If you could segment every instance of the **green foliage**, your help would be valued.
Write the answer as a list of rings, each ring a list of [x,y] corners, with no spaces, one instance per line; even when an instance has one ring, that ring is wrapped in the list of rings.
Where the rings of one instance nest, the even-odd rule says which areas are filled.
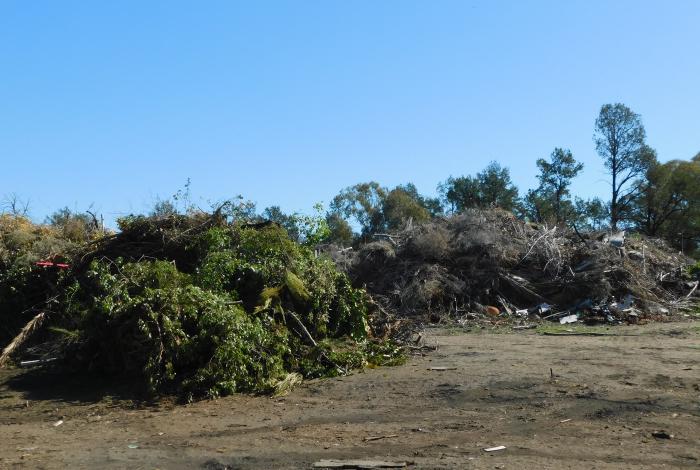
[[[446,205],[451,213],[459,213],[468,208],[473,208],[477,207],[481,204],[480,191],[480,185],[476,177],[466,176],[454,177],[450,176],[445,182],[439,184],[438,189]]]
[[[700,261],[695,263],[695,264],[688,267],[688,274],[695,278],[700,280]]]
[[[243,196],[239,195],[234,198],[227,200],[222,203],[214,205],[212,209],[217,211],[227,220],[231,222],[259,222],[261,217],[256,214],[256,204],[252,201],[246,200]]]
[[[330,208],[331,212],[339,215],[347,219],[353,219],[358,223],[361,228],[363,235],[368,235],[383,230],[385,223],[385,219],[383,208],[387,193],[387,189],[381,186],[378,182],[371,182],[358,184],[344,189],[335,197],[331,203]]]
[[[266,208],[261,215],[263,219],[276,223],[285,228],[290,238],[297,241],[300,241],[301,235],[293,215],[289,215],[283,212],[279,206],[271,206]]]
[[[308,246],[314,246],[327,240],[330,235],[330,228],[324,216],[323,205],[319,203],[314,205],[314,215],[293,214],[292,218],[300,234],[300,242]]]
[[[576,161],[571,152],[557,147],[552,153],[549,161],[542,159],[537,159],[537,165],[540,171],[538,176],[539,182],[538,188],[528,191],[524,201],[524,205],[529,219],[538,222],[545,222],[555,224],[575,221],[577,217],[576,207],[571,200],[569,187],[573,178],[577,176],[583,168],[583,164]]]
[[[63,261],[76,250],[76,243],[65,238],[63,230],[59,227],[40,225],[35,225],[25,217],[5,214],[0,216],[0,346],[6,344],[37,312],[34,307],[42,304],[56,293],[52,290],[64,274],[55,268],[36,267],[35,262],[42,260]]]
[[[265,209],[261,218],[277,223],[285,228],[289,236],[294,240],[307,246],[315,246],[328,240],[331,234],[331,229],[323,213],[323,205],[319,203],[314,205],[314,214],[308,215],[296,213],[289,215],[285,214],[278,206],[272,206]]]
[[[343,224],[338,221],[345,219],[353,219],[361,228],[361,235],[365,238],[370,235],[388,230],[395,230],[401,228],[407,219],[419,222],[427,220],[434,216],[442,213],[442,206],[438,200],[424,197],[419,194],[414,184],[410,183],[398,186],[390,190],[374,182],[368,182],[345,188],[331,202],[329,217],[334,217],[335,237],[339,236],[337,230],[346,231],[349,227],[348,223]],[[340,238],[347,240],[347,235],[343,234]]]
[[[348,246],[352,244],[354,236],[351,226],[342,216],[336,213],[329,213],[326,218],[329,230],[328,242],[337,244],[343,246]]]
[[[232,251],[216,251],[209,254],[204,258],[200,267],[196,274],[195,281],[197,285],[204,289],[219,292],[233,292],[236,286],[236,281],[241,274],[246,265],[239,260]]]
[[[189,276],[178,271],[172,263],[166,261],[126,262],[120,260],[113,262],[94,261],[77,295],[84,301],[72,305],[70,319],[77,323],[82,340],[77,354],[68,357],[79,362],[86,362],[89,369],[114,374],[124,374],[140,377],[148,392],[167,391],[176,388],[190,395],[205,395],[213,397],[238,391],[252,391],[269,387],[269,381],[282,375],[284,368],[284,355],[288,352],[285,332],[272,328],[266,328],[262,319],[250,316],[227,295],[206,291],[192,284]]]
[[[94,214],[87,213],[77,213],[66,207],[55,212],[46,219],[47,224],[60,230],[62,238],[71,242],[82,243],[87,241],[96,236],[102,236],[102,232],[101,227]]]
[[[389,230],[395,230],[401,228],[404,221],[410,218],[415,222],[422,222],[431,219],[431,214],[423,204],[422,198],[418,194],[414,185],[410,184],[405,187],[399,186],[389,192],[386,197],[383,204],[383,212],[386,225]]]
[[[656,163],[647,170],[645,178],[637,182],[640,188],[639,194],[632,202],[631,218],[639,230],[650,236],[662,236],[670,241],[677,247],[689,253],[694,248],[696,239],[700,238],[700,160],[694,159],[689,161],[673,160],[662,164]]]
[[[608,206],[600,198],[594,197],[595,198],[585,200],[577,197],[575,200],[575,223],[577,227],[587,230],[599,230],[603,228],[608,217]]]
[[[36,303],[40,304],[50,297],[48,286],[54,285],[60,275],[56,270],[48,270],[21,263],[0,267],[0,317],[3,321],[0,325],[0,345],[5,346],[22,327],[28,321],[37,313],[32,308]]]
[[[347,335],[358,341],[366,338],[369,332],[369,326],[367,322],[368,307],[366,301],[366,296],[364,292],[351,286],[348,278],[343,275],[336,275],[334,281],[336,294],[332,300],[331,309],[333,313],[329,320],[329,327],[330,331],[333,336],[340,336]]]
[[[177,190],[169,199],[157,199],[150,213],[151,216],[158,217],[168,217],[180,214],[180,215],[189,214],[196,211],[195,206],[192,201],[191,196],[191,181],[188,177],[182,188]]]
[[[603,105],[596,121],[594,139],[596,144],[596,148],[611,176],[611,190],[610,211],[611,229],[616,230],[619,222],[625,220],[639,188],[634,182],[638,177],[642,176],[656,160],[655,151],[645,144],[646,133],[640,116],[621,103]]]
[[[150,215],[157,217],[167,217],[172,216],[178,214],[178,210],[175,204],[171,201],[166,199],[167,200],[157,200],[152,209]]]
[[[79,369],[135,378],[147,393],[176,393],[186,398],[215,397],[236,392],[268,392],[292,372],[316,377],[337,374],[340,363],[342,370],[368,364],[373,351],[368,348],[368,299],[365,292],[352,287],[347,277],[338,271],[330,260],[316,257],[311,249],[290,239],[285,229],[276,224],[252,226],[238,223],[229,224],[215,217],[174,215],[166,218],[134,216],[121,219],[122,232],[105,242],[100,255],[62,282],[53,281],[59,291],[46,332],[54,350],[61,348],[65,362]],[[5,285],[28,284],[33,269],[0,271],[8,282],[0,284],[0,295],[11,297],[1,289]],[[308,334],[319,344],[314,348]],[[343,345],[337,352],[333,345]],[[107,256],[119,252],[119,257]]]
[[[236,244],[231,250],[242,265],[260,274],[268,283],[276,285],[283,283],[287,269],[292,267],[293,263],[303,256],[310,256],[306,250],[290,239],[284,230],[274,225],[270,225],[260,229],[243,227],[235,230],[233,233],[236,238]]]
[[[406,354],[402,347],[391,341],[365,341],[359,344],[345,339],[326,339],[319,343],[318,348],[313,352],[316,353],[303,361],[300,368],[306,376],[311,377],[331,376],[340,375],[345,370],[401,365],[406,362]],[[323,367],[324,361],[333,364],[334,368]]]
[[[513,184],[510,175],[509,169],[502,166],[493,160],[483,171],[477,174],[477,178],[480,184],[480,203],[482,207],[499,207],[505,210],[512,210],[517,206],[518,198],[518,190]]]
[[[491,162],[486,168],[475,176],[450,177],[438,187],[446,206],[454,213],[461,212],[468,208],[478,208],[499,207],[505,210],[515,210],[518,206],[518,191],[512,182],[508,168],[501,167],[497,162]]]

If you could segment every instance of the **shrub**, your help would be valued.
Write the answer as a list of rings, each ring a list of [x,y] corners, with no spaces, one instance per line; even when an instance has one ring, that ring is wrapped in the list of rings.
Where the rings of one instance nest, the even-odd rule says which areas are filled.
[[[693,265],[689,266],[688,271],[689,274],[693,277],[697,279],[700,279],[700,260]]]

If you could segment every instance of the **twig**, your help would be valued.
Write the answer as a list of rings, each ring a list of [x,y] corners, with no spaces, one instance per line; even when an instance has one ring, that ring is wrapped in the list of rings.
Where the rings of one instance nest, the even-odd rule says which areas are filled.
[[[521,264],[530,254],[539,241],[548,235],[552,234],[556,231],[556,227],[552,228],[554,229],[548,230],[545,229],[545,232],[533,242],[528,251],[523,257],[520,261]]]
[[[46,316],[45,312],[40,312],[25,325],[19,333],[4,349],[0,357],[0,367],[4,367],[7,363],[12,355],[41,327]]]
[[[297,332],[309,343],[315,347],[319,346],[301,320],[293,311],[288,311],[284,314],[288,314],[295,322],[301,331],[302,332]],[[347,370],[342,367],[332,360],[328,356],[325,352],[321,350],[321,357],[327,361],[330,364],[336,368],[343,374],[347,374]]]
[[[284,312],[287,314],[293,319],[301,331],[301,336],[314,347],[317,347],[317,343],[314,339],[298,316],[292,311]]]
[[[431,351],[435,351],[438,349],[437,346],[433,346],[427,345],[417,346],[407,345],[407,348],[411,350],[418,351],[427,350]]]
[[[395,247],[399,247],[399,242],[403,239],[399,236],[382,233],[377,233],[372,235],[374,236],[372,237],[379,238],[385,238]]]
[[[546,316],[542,317],[542,320],[545,320],[559,316],[562,316],[570,312],[568,311],[570,310],[566,310],[564,311],[556,312]]]
[[[696,281],[694,286],[691,290],[685,297],[685,299],[689,299],[696,290],[700,284],[700,281]]]
[[[500,279],[504,280],[510,284],[513,288],[519,289],[529,295],[541,301],[548,303],[552,303],[547,299],[534,291],[523,284],[515,280],[511,275],[503,274],[499,274]]]
[[[584,332],[571,332],[567,333],[549,332],[546,331],[541,334],[549,336],[606,336],[610,337],[623,336],[638,336],[640,335],[628,334],[614,334],[606,333]]]
[[[57,358],[53,357],[54,358],[39,359],[35,360],[21,361],[20,364],[21,367],[30,367],[35,365],[39,365],[52,362],[57,360]]]
[[[575,223],[573,223],[571,224],[576,234],[582,241],[586,246],[587,247],[589,247],[587,240],[582,236],[577,227]]]
[[[400,437],[398,435],[395,434],[393,435],[374,436],[366,437],[362,440],[365,442],[368,442],[377,440]]]

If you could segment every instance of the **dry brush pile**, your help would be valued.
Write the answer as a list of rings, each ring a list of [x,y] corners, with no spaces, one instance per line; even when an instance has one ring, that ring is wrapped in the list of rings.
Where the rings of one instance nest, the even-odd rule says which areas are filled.
[[[526,316],[534,314],[555,319],[572,313],[587,321],[635,321],[645,317],[662,316],[691,306],[697,283],[688,274],[689,259],[677,253],[662,241],[635,235],[623,239],[603,233],[580,233],[573,229],[538,225],[523,222],[508,212],[497,210],[470,210],[458,215],[408,227],[397,233],[378,236],[376,241],[363,246],[348,260],[338,264],[346,265],[355,285],[363,285],[383,306],[404,316],[423,316],[462,318],[478,313],[506,316]]]

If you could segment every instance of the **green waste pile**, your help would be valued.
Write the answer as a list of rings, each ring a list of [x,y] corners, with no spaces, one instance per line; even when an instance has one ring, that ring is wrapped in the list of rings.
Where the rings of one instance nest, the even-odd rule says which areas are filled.
[[[70,249],[70,268],[40,267],[16,256],[0,265],[0,300],[2,320],[22,319],[4,330],[5,360],[9,357],[40,360],[56,358],[60,367],[136,378],[149,393],[176,393],[188,398],[220,396],[236,392],[274,393],[300,377],[317,377],[341,374],[351,369],[400,362],[402,350],[391,341],[375,339],[370,325],[374,304],[364,291],[352,287],[346,275],[337,271],[331,260],[316,256],[312,249],[292,241],[282,227],[272,223],[253,224],[231,223],[217,212],[210,214],[173,215],[165,217],[133,216],[121,219],[119,232]],[[37,279],[30,284],[10,275],[14,265],[22,266],[24,275]]]
[[[62,274],[60,270],[39,269],[35,264],[42,260],[64,261],[76,254],[80,243],[75,241],[72,232],[65,232],[60,228],[47,225],[36,225],[25,217],[0,214],[0,346],[7,345],[21,328],[39,312],[32,310],[32,306],[44,304],[48,298],[55,296],[54,288]]]

